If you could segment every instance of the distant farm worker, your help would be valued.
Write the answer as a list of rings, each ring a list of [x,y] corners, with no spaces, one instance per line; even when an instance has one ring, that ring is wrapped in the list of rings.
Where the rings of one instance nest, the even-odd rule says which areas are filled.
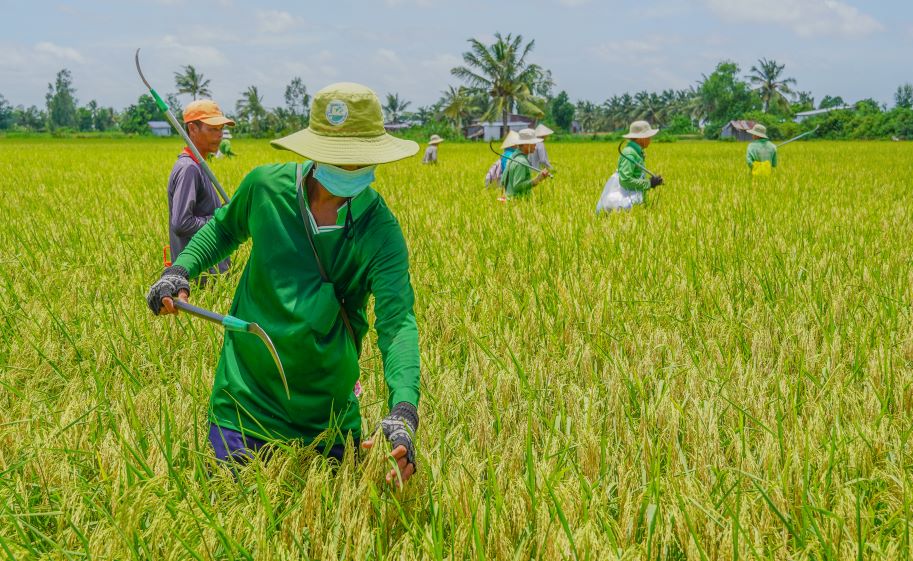
[[[645,191],[663,184],[663,178],[659,175],[648,177],[645,166],[645,149],[650,145],[652,137],[658,133],[659,129],[653,129],[647,121],[634,121],[629,128],[629,133],[622,137],[628,140],[620,150],[617,172],[610,177],[605,186],[597,206],[597,212],[618,209],[630,209],[633,205],[644,203]]]
[[[544,169],[553,170],[553,167],[549,161],[545,146],[547,138],[555,132],[543,124],[539,124],[535,129],[536,136],[543,141],[535,146],[535,150],[529,156],[530,165],[538,169]]]
[[[527,196],[535,186],[549,176],[549,170],[541,170],[534,178],[528,156],[535,151],[535,146],[543,141],[536,137],[534,129],[527,128],[520,131],[513,142],[517,149],[508,159],[507,165],[502,175],[501,182],[505,189],[507,198],[523,197]]]
[[[509,131],[501,145],[502,155],[491,166],[486,174],[485,181],[485,187],[493,186],[497,188],[501,186],[501,179],[503,170],[509,157],[516,152],[516,147],[513,143],[518,138],[517,131]],[[506,200],[506,196],[502,199]]]
[[[229,129],[224,129],[223,132],[222,139],[219,145],[219,149],[215,157],[220,157],[224,156],[229,158],[233,157],[237,155],[237,153],[233,152],[231,144],[232,135]]]
[[[423,157],[422,164],[437,164],[438,149],[438,145],[445,140],[437,134],[433,134],[430,138],[429,142]]]
[[[214,213],[222,204],[212,183],[189,148],[185,147],[179,155],[170,175],[167,192],[169,209],[169,237],[171,259],[177,258],[198,231],[213,218]],[[207,159],[218,151],[225,126],[235,126],[234,121],[225,117],[217,104],[210,100],[197,100],[189,103],[182,115],[188,135],[202,157]],[[226,253],[215,265],[220,274],[228,270],[230,262]],[[217,272],[214,267],[209,273]]]
[[[215,375],[209,410],[209,438],[218,460],[244,461],[271,440],[290,440],[317,445],[328,456],[341,460],[349,436],[357,444],[362,441],[360,404],[353,391],[359,376],[359,357],[368,327],[367,304],[373,294],[377,345],[381,353],[388,394],[389,413],[378,426],[391,445],[396,466],[387,473],[387,481],[407,481],[416,469],[414,435],[419,425],[418,411],[420,371],[418,335],[406,242],[397,219],[373,186],[377,165],[412,157],[418,150],[418,144],[386,135],[380,102],[373,91],[356,83],[337,83],[320,90],[312,101],[309,128],[272,142],[273,146],[306,157],[306,161],[258,166],[244,178],[230,203],[216,212],[215,217],[200,230],[176,261],[149,290],[146,301],[155,314],[175,312],[173,298],[188,299],[191,279],[250,238],[251,250],[230,309],[231,315],[257,322],[270,335],[285,369],[291,395],[289,399],[265,347],[254,337],[227,331]],[[367,450],[378,443],[372,435],[360,445]]]
[[[768,139],[766,127],[761,124],[756,124],[746,132],[750,134],[756,139],[747,146],[746,159],[750,173],[754,176],[763,176],[770,175],[772,169],[777,167],[777,147]]]

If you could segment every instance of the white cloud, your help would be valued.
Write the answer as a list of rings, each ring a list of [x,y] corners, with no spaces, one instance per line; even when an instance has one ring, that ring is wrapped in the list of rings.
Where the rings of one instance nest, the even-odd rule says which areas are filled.
[[[171,55],[179,64],[188,65],[223,65],[228,61],[219,49],[208,45],[187,44],[182,42],[177,38],[171,35],[166,35],[159,43],[165,51]]]
[[[288,12],[277,10],[267,10],[257,12],[258,30],[263,33],[282,34],[294,30],[295,28],[303,26],[303,19]]]
[[[35,47],[35,52],[44,55],[81,64],[85,62],[85,58],[74,48],[60,46],[50,42],[40,42]]]
[[[849,38],[863,37],[884,29],[883,25],[876,19],[841,0],[768,0],[761,6],[754,0],[705,0],[709,9],[724,20],[735,23],[779,25],[788,28],[801,37],[826,36],[835,36]]]

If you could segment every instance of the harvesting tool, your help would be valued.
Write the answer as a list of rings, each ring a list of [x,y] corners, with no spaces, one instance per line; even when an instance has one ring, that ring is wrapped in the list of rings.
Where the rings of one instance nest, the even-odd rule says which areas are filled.
[[[652,177],[655,177],[656,175],[641,164],[635,160],[629,157],[622,152],[622,147],[626,142],[624,139],[618,146],[618,151],[619,155],[635,165],[637,167]]]
[[[807,136],[814,134],[821,126],[816,126],[813,130],[803,133],[784,142],[777,145],[776,144],[777,148],[781,147]]]
[[[231,199],[224,190],[212,171],[191,140],[187,133],[172,112],[170,108],[148,82],[141,69],[139,58],[140,49],[138,48],[135,54],[135,63],[137,71],[141,79],[154,99],[157,106],[164,114],[166,118],[173,128],[183,139],[186,145],[190,150],[218,192],[224,203],[228,203]]]
[[[543,170],[524,163],[516,160],[512,160],[508,158],[509,160],[524,166],[538,173],[542,173]],[[489,141],[489,146],[490,150],[502,158],[506,156],[498,151],[493,147],[493,141]],[[549,173],[548,178],[552,178],[557,172],[557,170],[550,170]]]
[[[230,315],[222,315],[190,304],[176,298],[173,301],[174,306],[196,317],[219,324],[229,331],[250,333],[259,337],[267,348],[276,365],[288,398],[290,399],[290,392],[283,366],[274,345],[268,335],[258,324],[245,321]]]

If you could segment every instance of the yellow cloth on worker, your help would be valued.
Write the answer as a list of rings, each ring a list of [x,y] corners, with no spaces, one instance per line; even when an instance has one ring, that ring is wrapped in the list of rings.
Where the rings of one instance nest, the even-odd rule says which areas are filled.
[[[770,161],[755,161],[752,163],[751,174],[754,177],[766,177],[771,175],[772,171],[772,166]]]

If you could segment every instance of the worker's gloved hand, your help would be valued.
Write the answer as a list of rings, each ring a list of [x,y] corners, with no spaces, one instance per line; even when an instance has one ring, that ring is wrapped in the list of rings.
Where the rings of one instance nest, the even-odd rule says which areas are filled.
[[[407,402],[400,402],[393,407],[387,417],[382,420],[379,427],[382,431],[394,450],[399,446],[403,446],[406,450],[406,459],[409,464],[415,465],[415,450],[413,440],[419,424],[419,417],[416,407]]]
[[[189,275],[188,271],[182,267],[178,266],[172,266],[165,269],[160,278],[150,288],[146,297],[147,303],[149,307],[155,315],[159,315],[163,307],[162,299],[167,297],[172,298],[178,297],[181,291],[185,291],[188,296],[190,292],[190,286],[188,281]]]
[[[662,176],[660,175],[655,175],[657,176],[652,176],[650,179],[650,187],[653,188],[663,184],[664,181]]]

